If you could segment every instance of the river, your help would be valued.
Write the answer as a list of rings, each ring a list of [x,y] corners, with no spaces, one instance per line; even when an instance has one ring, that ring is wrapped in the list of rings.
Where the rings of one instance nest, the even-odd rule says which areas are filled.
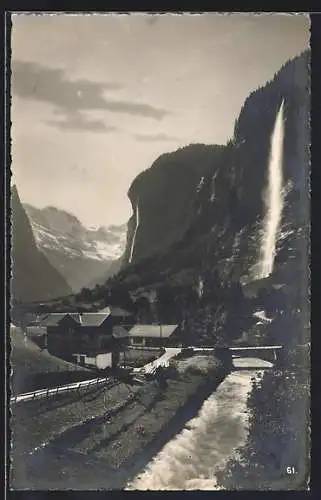
[[[187,423],[182,431],[164,446],[143,471],[134,478],[132,482],[127,485],[127,490],[216,490],[221,489],[216,478],[216,473],[224,468],[228,460],[233,457],[237,457],[238,450],[246,444],[248,433],[248,420],[247,399],[253,385],[254,380],[259,378],[265,369],[273,365],[269,362],[256,358],[247,358],[237,357],[232,361],[236,370],[230,373],[211,396],[206,400],[197,415]]]

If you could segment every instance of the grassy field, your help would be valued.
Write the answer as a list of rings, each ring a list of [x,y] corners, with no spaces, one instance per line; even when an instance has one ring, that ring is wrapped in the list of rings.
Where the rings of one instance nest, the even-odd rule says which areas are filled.
[[[200,356],[191,361],[177,361],[177,377],[168,381],[167,387],[161,388],[157,382],[153,381],[141,387],[132,387],[120,382],[106,392],[102,389],[91,390],[81,395],[61,395],[58,399],[18,405],[12,408],[13,446],[12,454],[13,464],[12,480],[14,488],[46,489],[114,489],[123,488],[128,480],[144,466],[172,435],[179,431],[187,420],[194,416],[203,401],[225,377],[225,370],[213,356]],[[41,450],[35,450],[43,444],[50,442]]]
[[[23,334],[20,329],[16,328],[11,329],[11,342],[10,346],[11,350],[10,356],[11,370],[11,390],[13,394],[17,394],[34,390],[57,386],[69,383],[93,378],[97,376],[96,372],[83,368],[50,355],[46,350],[42,350],[35,343],[28,339],[25,339]]]

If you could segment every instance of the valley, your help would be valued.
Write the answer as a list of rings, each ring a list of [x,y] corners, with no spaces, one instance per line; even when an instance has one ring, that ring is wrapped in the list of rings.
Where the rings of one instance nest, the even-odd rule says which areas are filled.
[[[308,255],[309,209],[307,170],[309,162],[309,138],[307,127],[309,112],[308,72],[309,55],[309,50],[286,62],[266,84],[250,93],[236,118],[233,135],[224,145],[190,144],[163,155],[134,179],[127,192],[133,211],[127,225],[86,229],[75,216],[53,207],[40,209],[22,203],[15,188],[13,192],[13,267],[14,323],[27,332],[25,317],[32,312],[41,328],[45,324],[47,348],[39,349],[17,329],[12,337],[13,390],[15,394],[105,376],[107,383],[41,399],[12,404],[13,449],[12,481],[16,489],[118,489],[135,490],[306,489],[309,464],[308,429],[310,340]],[[98,371],[97,357],[110,355],[110,364]],[[296,478],[287,477],[289,463],[297,472]],[[51,349],[61,353],[61,359],[52,355]]]

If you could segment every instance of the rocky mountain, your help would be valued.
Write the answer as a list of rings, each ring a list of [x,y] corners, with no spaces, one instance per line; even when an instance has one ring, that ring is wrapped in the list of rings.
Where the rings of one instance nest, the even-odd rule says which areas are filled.
[[[163,167],[158,169],[155,165],[135,179],[129,193],[134,208],[140,202],[139,221],[132,263],[122,270],[110,286],[124,286],[131,290],[158,290],[164,306],[167,300],[167,321],[180,320],[194,340],[222,335],[228,338],[235,338],[252,327],[252,314],[257,306],[278,318],[266,330],[272,340],[299,343],[308,337],[308,264],[309,208],[309,117],[310,103],[308,75],[309,53],[307,52],[286,63],[265,86],[252,92],[246,100],[235,123],[234,135],[225,147],[221,147],[203,168],[199,164],[193,179],[171,175],[170,166],[166,172],[166,157],[162,157]],[[283,188],[284,206],[275,262],[272,276],[260,286],[252,299],[245,298],[243,282],[256,281],[255,267],[260,258],[260,247],[262,224],[266,209],[265,205],[271,136],[278,111],[284,101],[285,132],[283,148]],[[185,149],[183,162],[197,164],[189,156],[194,150],[190,147]],[[130,248],[133,230],[128,231],[127,256]],[[166,251],[162,242],[166,233],[168,246]],[[207,154],[216,149],[207,148]],[[160,178],[164,184],[159,188]]]
[[[132,204],[133,214],[128,223],[127,243],[124,259],[124,264],[137,262],[148,255],[165,251],[175,242],[179,241],[188,227],[193,209],[192,204],[196,185],[200,189],[205,176],[212,168],[224,147],[199,144],[193,144],[180,149],[174,152],[165,154],[159,157],[148,170],[146,170],[136,177],[129,189],[128,196]]]
[[[12,270],[11,291],[13,300],[25,302],[46,300],[71,294],[72,290],[62,275],[51,264],[43,253],[38,249],[29,220],[19,198],[18,191],[14,185],[11,194],[11,242]]]
[[[246,341],[278,342],[289,347],[306,343],[309,338],[308,274],[309,208],[309,118],[310,106],[309,83],[309,51],[285,64],[266,85],[252,92],[246,100],[236,121],[233,137],[225,146],[189,146],[171,154],[164,155],[148,170],[140,174],[134,181],[129,191],[134,213],[130,220],[123,268],[103,286],[76,298],[77,304],[84,300],[87,304],[115,300],[118,304],[128,308],[133,297],[139,316],[147,321],[178,322],[184,332],[186,342],[195,344]],[[264,219],[270,207],[266,206],[272,132],[283,101],[284,129],[281,196],[283,200],[282,220],[277,237],[276,257],[271,275],[262,280],[257,274],[257,265],[261,258],[261,238]],[[274,321],[261,322],[257,313]]]
[[[86,228],[74,215],[51,206],[41,209],[36,208],[28,204],[24,204],[24,208],[29,218],[37,246],[46,256],[49,261],[65,278],[75,293],[84,287],[92,287],[102,279],[105,280],[119,269],[118,260],[124,251],[126,241],[127,225],[90,228]]]

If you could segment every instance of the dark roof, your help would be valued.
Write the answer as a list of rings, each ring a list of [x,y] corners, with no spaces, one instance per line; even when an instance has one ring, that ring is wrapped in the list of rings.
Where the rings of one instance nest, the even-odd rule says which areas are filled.
[[[123,327],[119,325],[115,325],[117,326],[114,326],[112,332],[112,336],[117,339],[121,338],[125,338],[129,337],[129,332]]]
[[[96,312],[101,313],[109,313],[109,315],[111,311],[109,306],[106,306],[106,307]]]
[[[129,337],[146,337],[163,338],[167,338],[171,336],[174,331],[178,328],[178,325],[136,325],[129,330]]]
[[[72,317],[72,319],[73,319],[78,323],[80,323],[79,313],[68,313],[68,316]]]
[[[44,326],[57,326],[64,318],[68,316],[72,318],[76,323],[79,323],[79,315],[74,313],[50,313],[49,315],[42,320],[41,324]]]
[[[57,326],[64,318],[68,316],[72,318],[76,323],[82,326],[99,326],[110,316],[130,316],[130,313],[120,308],[116,307],[109,308],[108,307],[103,310],[98,312],[71,313],[51,313],[46,317],[42,319],[41,324],[44,326]]]
[[[97,312],[102,313],[107,313],[107,312],[113,316],[132,316],[132,313],[129,312],[117,306],[110,305]]]
[[[110,306],[111,311],[111,315],[114,316],[130,316],[133,314],[119,307],[114,306]]]
[[[110,313],[83,313],[79,315],[80,319],[80,324],[83,326],[100,326],[110,315]]]

